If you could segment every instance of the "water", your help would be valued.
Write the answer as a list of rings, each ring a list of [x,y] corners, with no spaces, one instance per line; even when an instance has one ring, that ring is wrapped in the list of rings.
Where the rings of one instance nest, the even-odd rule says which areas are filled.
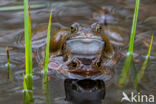
[[[31,4],[40,4],[42,3],[49,4],[49,6],[44,8],[33,9],[31,12],[32,22],[33,27],[44,24],[48,23],[51,5],[54,9],[52,23],[58,23],[64,26],[70,26],[74,22],[86,24],[91,24],[96,21],[103,22],[104,7],[109,11],[108,19],[107,20],[109,25],[111,25],[119,29],[123,33],[122,38],[117,35],[113,35],[111,39],[114,39],[114,44],[118,44],[121,45],[123,55],[127,53],[127,46],[132,22],[135,0],[95,0],[91,0],[87,1],[81,0],[70,0],[66,1],[62,0],[43,0],[32,0]],[[15,11],[0,11],[0,18],[1,21],[0,26],[0,104],[6,103],[7,104],[23,104],[23,78],[22,74],[25,70],[24,65],[24,48],[22,48],[18,45],[14,45],[17,41],[17,35],[23,31],[24,24],[23,23],[23,10],[17,10]],[[150,59],[150,63],[146,69],[145,74],[140,84],[140,89],[141,93],[146,94],[153,94],[155,97],[156,90],[155,85],[156,83],[155,78],[156,70],[155,72],[156,62],[156,39],[155,35],[156,31],[156,14],[155,10],[156,0],[141,0],[138,22],[135,41],[134,54],[134,58],[142,62],[143,62],[147,53],[148,47],[149,42],[150,44],[151,35],[154,34],[154,39]],[[106,92],[104,100],[102,100],[102,104],[116,104],[120,103],[122,96],[123,91],[130,94],[130,92],[135,92],[133,85],[134,78],[135,74],[132,69],[131,75],[131,79],[128,85],[124,88],[120,88],[113,84],[113,85],[105,89]],[[36,57],[34,59],[33,70],[34,74],[33,78],[34,82],[34,104],[47,104],[45,94],[43,93],[42,82],[42,76],[40,72],[42,63],[40,58]],[[65,93],[64,87],[69,86],[70,89],[70,82],[64,86],[64,80],[51,76],[49,84],[50,100],[51,104],[68,104],[70,102],[64,101],[65,97]],[[9,46],[11,62],[11,67],[13,75],[13,81],[8,81],[6,52],[5,47]],[[116,65],[114,78],[111,82],[118,82],[120,77],[120,73],[124,62],[124,58]],[[0,2],[0,6],[23,5],[23,2],[16,0],[8,1],[10,0],[4,0]],[[89,84],[93,82],[92,81],[87,85],[94,89],[96,84]],[[140,69],[141,65],[137,63],[135,63],[137,71]],[[94,90],[91,90],[92,94],[96,95]],[[101,91],[101,87],[99,87],[97,91]],[[34,56],[36,56],[36,51],[34,51]],[[110,83],[105,82],[106,86]],[[75,88],[80,88],[82,87],[80,83],[80,87]],[[75,99],[81,99],[80,97]],[[83,81],[81,82],[83,85]],[[38,50],[41,51],[42,49]],[[96,98],[96,96],[93,97]]]

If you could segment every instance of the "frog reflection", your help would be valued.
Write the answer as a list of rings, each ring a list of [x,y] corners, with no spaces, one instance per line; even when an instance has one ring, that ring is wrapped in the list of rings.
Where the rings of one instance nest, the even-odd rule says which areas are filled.
[[[116,56],[113,47],[105,33],[104,34],[102,25],[97,23],[93,23],[90,27],[78,24],[79,23],[74,23],[71,27],[71,29],[62,29],[54,33],[51,38],[50,49],[52,55],[50,59],[49,66],[49,70],[56,71],[64,75],[69,77],[69,73],[72,74],[83,76],[92,76],[101,74],[111,76],[112,74],[111,69],[114,65],[113,60],[114,60]]]
[[[70,102],[72,102],[72,104],[101,104],[101,101],[104,99],[105,95],[105,83],[101,80],[95,80],[87,79],[83,80],[71,79],[66,79],[64,82],[66,96],[66,100]]]

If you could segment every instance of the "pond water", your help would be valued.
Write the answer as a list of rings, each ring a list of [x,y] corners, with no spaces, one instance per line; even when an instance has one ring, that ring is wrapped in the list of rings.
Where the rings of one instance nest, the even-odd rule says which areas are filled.
[[[62,26],[69,27],[72,23],[76,22],[84,24],[91,24],[95,22],[100,22],[100,23],[104,21],[104,13],[106,10],[108,11],[107,22],[108,25],[115,27],[119,29],[119,31],[123,33],[122,37],[116,35],[112,36],[118,41],[121,37],[122,42],[116,42],[113,44],[121,44],[121,52],[124,56],[128,49],[128,42],[130,34],[131,28],[132,23],[135,0],[82,0],[31,0],[31,4],[44,4],[48,6],[44,7],[38,8],[31,10],[32,27],[37,27],[38,25],[47,24],[51,7],[53,7],[53,17],[52,21]],[[24,104],[23,96],[24,98],[23,87],[23,72],[25,71],[24,64],[24,48],[18,44],[18,35],[21,34],[24,28],[24,14],[22,9],[17,10],[0,11],[0,76],[0,104]],[[69,102],[64,99],[73,100],[74,104],[81,104],[77,102],[80,101],[88,95],[91,100],[90,104],[121,104],[122,93],[124,90],[129,96],[131,92],[136,92],[133,86],[135,75],[133,69],[130,74],[131,78],[127,86],[121,89],[116,85],[112,84],[111,86],[104,88],[110,83],[119,81],[120,75],[124,62],[124,58],[118,62],[115,68],[115,73],[113,79],[109,82],[105,82],[101,80],[88,80],[80,81],[68,79],[66,80],[53,76],[50,77],[49,86],[49,92],[50,104],[69,104]],[[134,58],[139,61],[143,63],[145,59],[152,34],[154,35],[154,39],[149,63],[146,69],[145,74],[139,85],[141,94],[153,95],[156,96],[156,82],[155,78],[156,70],[156,35],[155,37],[156,29],[156,0],[141,0],[135,41],[134,50]],[[37,57],[34,57],[33,72],[33,83],[34,81],[33,92],[34,104],[47,104],[47,98],[43,91],[42,84],[42,73],[41,75],[42,64],[41,59]],[[7,59],[6,52],[6,46],[9,46],[12,73],[13,81],[10,81],[8,78]],[[0,0],[0,7],[8,6],[23,5],[23,2],[19,0]],[[135,64],[137,71],[141,68],[141,64],[135,62]],[[34,56],[38,56],[38,52],[43,51],[40,47],[37,52],[34,49]],[[81,93],[75,92],[76,90],[82,88]],[[90,93],[85,90],[83,89],[90,89]],[[87,102],[82,104],[88,104]],[[86,88],[84,87],[89,86]]]

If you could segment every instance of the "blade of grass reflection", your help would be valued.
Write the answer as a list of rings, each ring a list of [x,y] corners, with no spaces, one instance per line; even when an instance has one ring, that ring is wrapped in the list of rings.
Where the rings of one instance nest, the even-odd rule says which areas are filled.
[[[43,84],[44,92],[45,96],[46,94],[46,100],[47,104],[50,104],[50,98],[49,87],[49,83],[45,83]]]
[[[146,58],[139,72],[136,77],[134,84],[134,88],[138,90],[138,84],[142,78],[144,74],[147,64],[149,60],[151,50],[152,46],[153,38],[153,34],[151,40],[150,44]]]
[[[121,73],[121,77],[119,81],[119,84],[127,83],[129,79],[128,77],[129,75],[129,69],[131,62],[132,58],[132,54],[131,54],[127,56],[124,66]]]
[[[135,78],[137,74],[137,71],[134,61],[132,61],[130,67],[131,71],[133,68],[133,72],[132,72],[134,76],[133,78]]]
[[[23,73],[23,82],[24,94],[24,104],[28,104],[30,100],[30,97],[28,91],[26,82],[24,72]]]
[[[134,42],[136,27],[138,15],[138,12],[139,8],[140,0],[136,0],[135,9],[133,18],[133,22],[131,32],[129,46],[127,57],[125,62],[121,73],[121,77],[119,81],[119,84],[126,84],[128,81],[127,75],[129,74],[129,69],[133,56],[133,52]]]

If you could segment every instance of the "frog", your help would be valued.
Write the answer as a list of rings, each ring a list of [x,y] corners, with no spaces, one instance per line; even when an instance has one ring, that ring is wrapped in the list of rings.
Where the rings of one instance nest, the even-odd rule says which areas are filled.
[[[117,53],[116,55],[115,49],[111,43],[107,35],[105,34],[103,25],[102,25],[98,23],[94,23],[88,26],[88,25],[76,23],[73,23],[70,28],[66,29],[62,29],[57,31],[53,34],[52,35],[50,41],[50,51],[51,55],[49,63],[49,71],[57,72],[58,73],[62,75],[67,76],[70,78],[99,78],[99,76],[107,76],[108,79],[112,77],[113,75],[113,68],[116,63]]]

